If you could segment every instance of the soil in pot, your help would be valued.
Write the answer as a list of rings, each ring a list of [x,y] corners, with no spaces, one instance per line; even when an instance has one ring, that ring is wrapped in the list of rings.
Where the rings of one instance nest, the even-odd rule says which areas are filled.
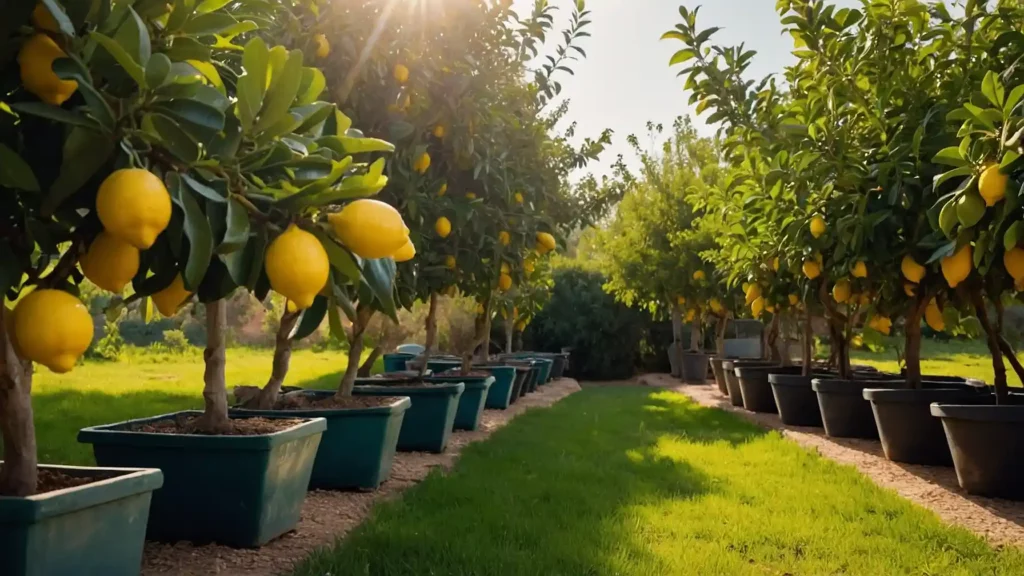
[[[960,486],[970,494],[1024,501],[1024,405],[968,405],[932,404],[930,408],[931,414],[941,420],[952,456]],[[1018,397],[1014,402],[1019,403]]]
[[[366,385],[359,384],[354,387],[353,396],[408,396],[412,404],[405,413],[396,447],[400,451],[424,451],[440,453],[446,449],[451,433],[460,398],[465,388],[461,381],[456,383],[390,385],[388,386]]]
[[[274,432],[243,435],[209,435],[173,432],[188,423],[200,412],[188,411],[82,429],[77,436],[80,442],[92,444],[96,461],[102,466],[159,468],[164,473],[164,485],[153,494],[146,539],[168,541],[215,542],[237,547],[258,547],[294,528],[298,522],[322,433],[327,428],[325,419],[257,418],[258,424],[247,425],[245,417],[233,415],[232,420],[243,430],[259,427],[276,428],[289,420],[297,422]]]
[[[908,388],[906,381],[896,380],[847,380],[827,378],[815,378],[812,382],[812,386],[817,396],[822,422],[827,435],[831,437],[848,438],[879,439],[878,431],[870,403],[864,398],[863,391],[868,388],[883,389]]]
[[[685,352],[680,355],[681,360],[682,378],[685,383],[690,384],[701,385],[706,384],[708,368],[709,368],[709,355],[698,352]]]
[[[152,493],[164,482],[162,472],[154,469],[126,469],[40,465],[38,494],[26,498],[0,497],[0,567],[4,576],[59,576],[77,574],[125,575],[139,574]]]
[[[889,460],[902,463],[942,466],[949,466],[953,464],[952,458],[941,420],[932,416],[930,407],[933,402],[949,404],[970,404],[986,402],[986,395],[964,389],[933,389],[934,383],[925,383],[930,387],[919,389],[864,389],[863,397],[870,402],[884,453]]]

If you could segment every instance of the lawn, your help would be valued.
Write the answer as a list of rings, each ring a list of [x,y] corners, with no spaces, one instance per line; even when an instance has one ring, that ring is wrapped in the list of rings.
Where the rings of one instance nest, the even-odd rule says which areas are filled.
[[[378,505],[370,519],[337,545],[317,552],[295,570],[295,576],[321,576],[325,574],[525,576],[546,575],[865,575],[906,574],[935,575],[1024,574],[1024,553],[1015,549],[995,550],[965,530],[943,525],[936,516],[871,483],[856,471],[821,458],[780,437],[719,411],[700,407],[678,395],[646,388],[589,388],[548,409],[528,412],[484,442],[469,446],[450,474],[435,473],[400,499]]]
[[[40,462],[90,465],[94,463],[91,446],[79,444],[76,439],[78,430],[87,426],[114,422],[192,408],[201,408],[204,366],[201,349],[179,355],[135,353],[118,362],[87,362],[66,374],[60,375],[38,366],[33,383],[33,399]],[[287,384],[309,387],[329,388],[335,386],[347,363],[346,352],[332,351],[315,353],[309,350],[299,350],[293,353]],[[237,348],[229,350],[226,372],[228,387],[245,384],[262,386],[270,374],[273,351]]]
[[[984,341],[979,339],[970,341],[953,340],[948,342],[926,339],[922,346],[922,374],[949,375],[976,378],[991,384],[994,379],[990,356]],[[864,350],[853,352],[852,358],[855,363],[872,365],[884,371],[899,372],[899,367],[896,360],[897,344],[901,344],[903,339],[891,338],[887,340],[887,348],[885,352],[874,353]],[[1022,386],[1021,381],[1007,362],[1007,371],[1008,381],[1011,386]]]

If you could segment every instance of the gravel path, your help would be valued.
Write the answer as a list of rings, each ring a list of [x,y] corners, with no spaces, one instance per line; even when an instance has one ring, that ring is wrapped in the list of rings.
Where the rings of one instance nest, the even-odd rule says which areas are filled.
[[[442,454],[400,452],[396,454],[390,479],[374,492],[311,491],[305,500],[300,523],[295,531],[288,533],[258,550],[236,549],[217,545],[195,546],[189,543],[168,544],[147,542],[144,553],[142,574],[146,576],[158,575],[195,576],[268,576],[288,572],[295,563],[303,559],[316,548],[332,544],[335,540],[344,536],[367,517],[373,505],[382,499],[397,497],[405,490],[423,480],[432,468],[451,469],[465,445],[485,439],[527,409],[547,407],[581,389],[576,380],[562,379],[548,384],[505,410],[485,410],[480,430],[469,432],[454,432],[446,452]]]
[[[994,545],[1024,546],[1024,503],[968,495],[960,488],[953,468],[893,463],[885,459],[880,442],[867,440],[828,438],[822,429],[788,426],[782,423],[777,415],[754,413],[732,406],[713,384],[701,386],[682,385],[669,375],[646,375],[637,380],[639,384],[670,388],[688,396],[702,405],[717,408],[734,413],[765,428],[776,430],[803,446],[839,463],[853,466],[880,486],[893,490],[903,497],[934,512],[946,522],[966,528],[985,538]]]

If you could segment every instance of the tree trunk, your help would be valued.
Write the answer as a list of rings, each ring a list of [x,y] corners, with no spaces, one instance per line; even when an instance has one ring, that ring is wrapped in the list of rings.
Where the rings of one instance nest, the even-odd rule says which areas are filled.
[[[702,344],[702,332],[699,319],[695,318],[691,325],[691,351],[698,354],[701,350]]]
[[[506,338],[505,349],[505,354],[511,354],[513,347],[514,330],[517,319],[511,312],[505,323],[505,334]]]
[[[769,355],[769,359],[774,362],[782,362],[782,357],[778,347],[778,342],[780,327],[780,315],[775,313],[769,326],[766,339]]]
[[[37,449],[31,400],[32,364],[18,356],[7,333],[8,322],[6,316],[10,311],[0,303],[0,433],[4,448],[4,461],[0,468],[0,496],[23,497],[35,494],[37,487]]]
[[[491,316],[488,311],[485,318],[483,338],[481,340],[481,345],[478,356],[478,360],[482,362],[487,362],[489,359],[490,343],[490,337],[492,322]]]
[[[813,317],[809,310],[805,311],[803,338],[802,343],[803,366],[802,375],[806,377],[812,374],[814,350],[813,341]]]
[[[228,406],[226,384],[226,342],[225,333],[227,321],[226,316],[227,306],[225,300],[217,300],[206,304],[207,328],[207,344],[204,354],[205,367],[203,396],[204,400],[204,413],[195,423],[196,429],[208,434],[226,434],[234,428],[228,416]]]
[[[671,319],[673,339],[669,352],[671,371],[673,377],[681,377],[681,356],[683,351],[682,342],[682,313],[677,301],[671,301]]]
[[[373,348],[358,370],[357,375],[359,377],[369,377],[371,374],[373,366],[383,353],[383,347],[379,345]]]
[[[922,334],[921,320],[929,299],[923,295],[913,300],[905,320],[905,343],[904,358],[907,380],[911,388],[917,389],[921,387],[922,376],[921,371],[921,356]]]
[[[717,325],[716,338],[716,353],[720,360],[725,357],[725,343],[728,323],[730,318],[728,314],[719,318]]]
[[[351,398],[360,364],[364,343],[364,333],[374,312],[369,306],[358,306],[356,316],[353,321],[349,336],[349,349],[347,366],[335,395],[336,398]]]
[[[272,371],[267,383],[255,396],[242,403],[242,407],[249,409],[264,410],[272,409],[277,401],[280,390],[288,373],[293,342],[291,338],[291,334],[301,315],[302,311],[289,312],[285,310],[280,321],[280,325],[275,337],[275,347],[272,366]]]
[[[468,374],[472,371],[472,367],[475,357],[481,361],[486,361],[488,356],[486,348],[483,348],[477,355],[477,349],[487,345],[488,340],[487,335],[489,331],[489,315],[486,311],[485,305],[485,312],[474,319],[474,337],[471,344],[468,349],[463,351],[462,359],[461,374],[464,375]]]
[[[849,379],[851,374],[851,365],[849,353],[849,343],[844,333],[844,326],[833,324],[833,340],[835,348],[835,357],[837,370],[841,379]]]
[[[425,323],[426,334],[425,337],[425,348],[419,359],[422,363],[419,368],[419,377],[422,378],[426,371],[428,362],[436,345],[437,325],[437,315],[438,297],[436,293],[432,293],[429,298],[429,308]]]
[[[997,404],[1002,405],[1008,401],[1008,394],[1006,370],[1002,350],[999,341],[1001,335],[991,323],[981,290],[974,287],[969,293],[978,318],[987,336],[986,341],[991,355],[994,373],[994,386]]]

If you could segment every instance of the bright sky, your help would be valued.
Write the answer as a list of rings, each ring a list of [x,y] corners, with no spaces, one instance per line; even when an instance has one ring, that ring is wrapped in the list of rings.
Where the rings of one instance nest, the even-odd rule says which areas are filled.
[[[675,77],[679,69],[670,69],[667,64],[672,54],[684,46],[680,41],[659,41],[660,35],[681,21],[678,9],[681,2],[689,8],[702,6],[698,16],[698,28],[703,29],[714,26],[723,28],[711,39],[718,44],[731,45],[743,43],[758,52],[750,69],[752,76],[758,78],[770,73],[779,72],[793,60],[791,38],[781,35],[781,25],[772,0],[588,0],[587,7],[592,13],[591,36],[582,44],[588,55],[588,59],[572,64],[576,77],[564,75],[559,78],[564,87],[563,94],[572,100],[568,119],[578,121],[580,136],[596,136],[607,126],[615,131],[613,146],[602,159],[601,166],[590,165],[593,172],[603,175],[619,153],[631,161],[633,157],[625,138],[634,133],[645,143],[647,120],[670,127],[676,115],[694,115],[682,88],[684,79]],[[552,4],[560,6],[558,24],[562,25],[571,10],[571,0],[551,0]],[[533,0],[514,0],[514,6],[521,15],[529,14]],[[835,0],[836,5],[852,7],[860,3],[855,0]],[[715,129],[706,126],[701,132],[711,136]],[[552,49],[559,36],[549,38]],[[704,126],[698,118],[695,124]]]

